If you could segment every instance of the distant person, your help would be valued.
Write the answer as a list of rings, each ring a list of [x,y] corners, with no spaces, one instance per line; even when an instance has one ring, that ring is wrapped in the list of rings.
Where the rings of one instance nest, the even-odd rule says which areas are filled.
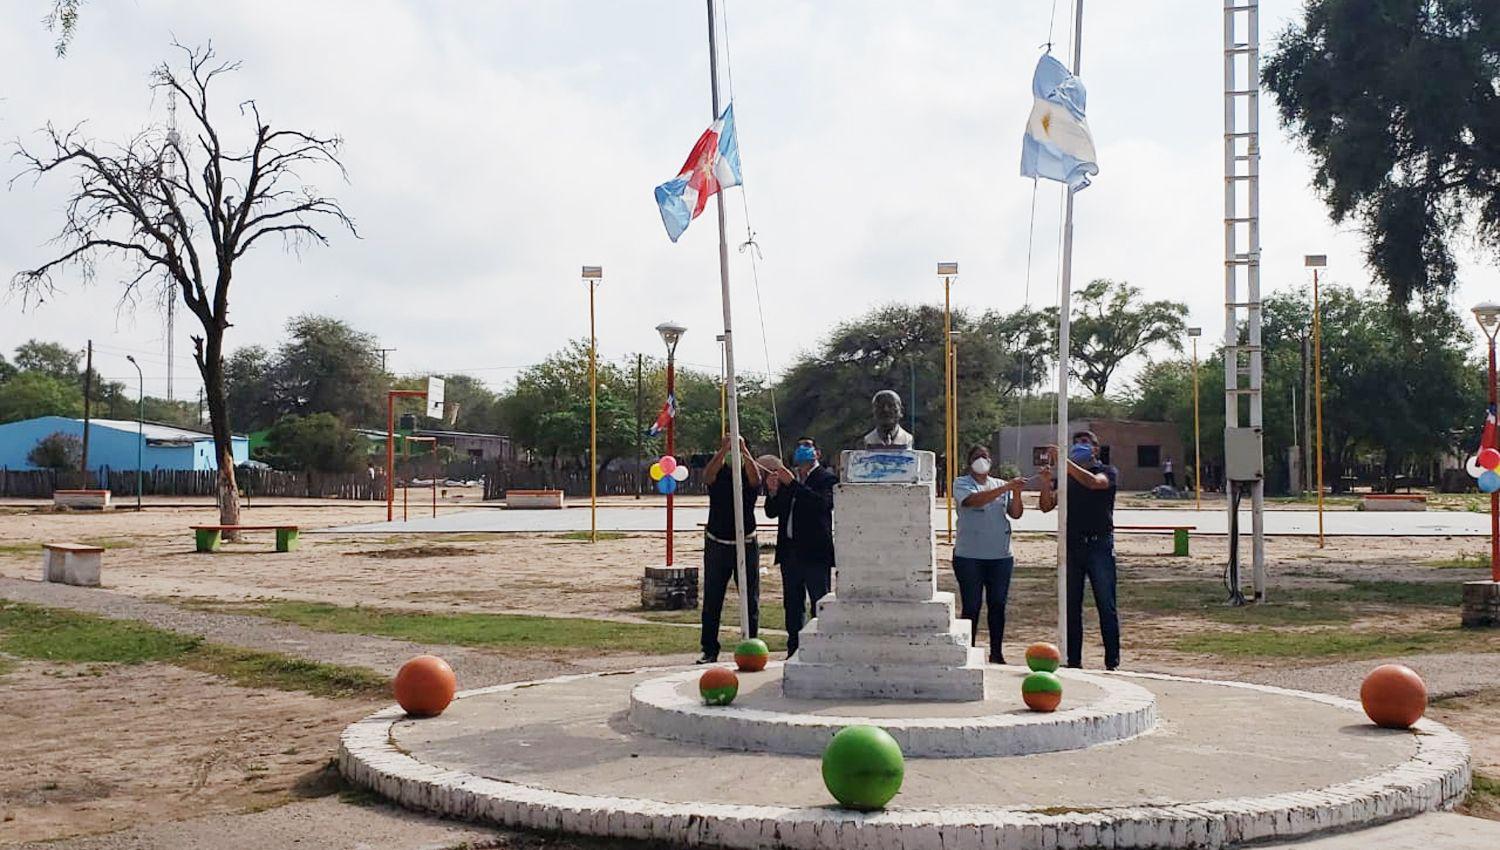
[[[725,462],[730,453],[731,438],[725,435],[721,447],[705,466],[705,478],[709,483],[709,515],[705,530],[703,570],[704,591],[701,638],[702,655],[696,663],[707,664],[716,662],[720,653],[719,630],[724,600],[729,582],[733,579],[738,583],[732,472]],[[740,441],[742,468],[743,501],[739,508],[743,517],[745,564],[750,638],[758,634],[758,591],[759,555],[755,532],[756,526],[754,507],[759,495],[760,475],[743,437]]]
[[[833,489],[837,481],[836,475],[821,465],[821,453],[812,437],[802,437],[793,454],[794,471],[778,464],[766,478],[767,490],[766,515],[778,521],[775,561],[780,567],[783,584],[788,658],[799,648],[799,636],[808,609],[816,616],[818,601],[830,591],[835,558],[832,530]]]
[[[984,445],[976,445],[968,452],[969,472],[952,482],[953,500],[957,506],[957,533],[953,553],[953,566],[960,593],[962,618],[971,622],[971,646],[976,645],[981,610],[988,596],[989,662],[1004,665],[1003,644],[1007,598],[1014,567],[1011,545],[1011,520],[1020,518],[1024,512],[1020,493],[1026,481],[1019,477],[1007,482],[991,475],[991,455]]]
[[[1167,456],[1162,466],[1165,485],[1175,490],[1176,488],[1176,481],[1173,460],[1171,456]]]
[[[1116,599],[1117,572],[1113,536],[1113,517],[1118,471],[1100,459],[1100,447],[1093,431],[1075,432],[1066,461],[1068,480],[1067,552],[1066,581],[1067,613],[1067,667],[1082,667],[1083,589],[1085,578],[1092,588],[1105,654],[1105,669],[1114,670],[1120,665],[1120,633]],[[1056,506],[1056,484],[1053,468],[1049,464],[1038,471],[1043,480],[1038,507],[1045,513]],[[1053,449],[1049,459],[1055,464],[1057,455]]]

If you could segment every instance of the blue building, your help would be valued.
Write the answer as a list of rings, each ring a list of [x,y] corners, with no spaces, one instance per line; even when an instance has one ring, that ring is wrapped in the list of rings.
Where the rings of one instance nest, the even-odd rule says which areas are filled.
[[[165,425],[146,423],[142,428],[144,443],[140,448],[141,465],[144,470],[213,470],[217,468],[212,435]],[[83,419],[57,416],[45,416],[0,425],[0,467],[12,469],[35,469],[26,458],[39,441],[54,433],[60,432],[82,439]],[[93,469],[136,470],[138,445],[142,438],[135,421],[91,418],[89,428],[89,467]],[[246,462],[249,456],[249,439],[243,436],[233,436],[233,456],[237,465]]]

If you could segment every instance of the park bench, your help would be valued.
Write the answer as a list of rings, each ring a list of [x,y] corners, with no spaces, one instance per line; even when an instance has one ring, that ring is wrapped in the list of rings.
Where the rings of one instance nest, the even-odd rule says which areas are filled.
[[[101,570],[103,547],[72,543],[44,543],[42,580],[82,586],[99,586]]]
[[[565,507],[563,490],[530,490],[508,489],[505,496],[505,508],[510,509],[561,509]]]
[[[1115,531],[1147,533],[1164,533],[1169,532],[1173,534],[1173,548],[1172,555],[1184,557],[1189,556],[1189,532],[1195,530],[1197,526],[1185,525],[1168,525],[1160,526],[1138,525],[1116,525]]]
[[[1363,511],[1426,511],[1426,496],[1421,494],[1372,494],[1363,494],[1359,508]]]
[[[53,506],[79,509],[106,510],[111,509],[111,491],[106,489],[58,489],[53,492]]]
[[[196,536],[196,552],[214,552],[220,549],[223,532],[230,532],[264,530],[274,530],[276,534],[276,552],[289,552],[297,549],[299,537],[299,527],[295,525],[196,525],[191,527]]]

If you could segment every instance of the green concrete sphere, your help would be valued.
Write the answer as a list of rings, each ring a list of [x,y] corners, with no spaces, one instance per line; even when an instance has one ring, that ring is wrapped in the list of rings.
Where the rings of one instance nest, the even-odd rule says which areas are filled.
[[[879,727],[863,725],[846,727],[836,734],[825,750],[822,761],[822,774],[826,787],[839,803],[848,808],[866,811],[881,809],[899,792],[904,778],[904,759],[899,745],[891,735]]]
[[[1043,642],[1031,644],[1026,651],[1025,658],[1028,668],[1033,671],[1044,672],[1055,672],[1060,665],[1061,657],[1058,649],[1054,644]]]
[[[764,669],[769,659],[769,649],[766,643],[758,638],[749,638],[738,644],[734,651],[734,656],[737,667],[742,672],[757,672]]]

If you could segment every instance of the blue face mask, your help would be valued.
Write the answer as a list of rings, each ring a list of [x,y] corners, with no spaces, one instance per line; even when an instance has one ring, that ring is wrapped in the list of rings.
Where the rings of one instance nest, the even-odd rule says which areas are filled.
[[[816,461],[816,450],[813,446],[800,445],[795,449],[793,459],[796,464],[810,464]]]
[[[1082,465],[1087,465],[1093,461],[1093,450],[1091,445],[1080,443],[1072,446],[1070,450],[1070,459],[1075,463]]]

